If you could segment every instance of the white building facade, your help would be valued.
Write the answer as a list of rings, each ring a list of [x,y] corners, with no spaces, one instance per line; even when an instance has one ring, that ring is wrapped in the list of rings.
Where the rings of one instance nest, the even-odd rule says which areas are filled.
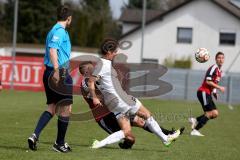
[[[214,63],[214,57],[216,52],[220,51],[224,52],[226,56],[225,64],[223,70],[227,70],[240,51],[240,17],[232,14],[215,3],[210,0],[194,0],[187,3],[178,8],[147,24],[145,29],[143,58],[156,60],[161,64],[163,64],[165,59],[171,57],[175,59],[182,59],[190,56],[193,62],[192,69],[201,70],[207,69],[210,65]],[[133,31],[124,35],[121,41],[127,40],[132,42],[132,48],[122,51],[128,55],[128,62],[137,63],[141,62],[141,27]],[[201,64],[195,61],[194,56],[195,51],[201,47],[208,48],[211,57],[209,61],[203,64]],[[240,56],[231,68],[230,72],[240,72]],[[128,25],[127,28],[131,28]]]

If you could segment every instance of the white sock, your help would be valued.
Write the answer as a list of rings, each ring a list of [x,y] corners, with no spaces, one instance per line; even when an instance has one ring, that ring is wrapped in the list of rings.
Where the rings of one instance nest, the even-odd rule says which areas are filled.
[[[163,133],[159,125],[154,119],[152,116],[150,117],[146,120],[146,124],[150,130],[151,131],[155,134],[164,142],[166,142],[168,137]]]
[[[100,141],[98,146],[99,148],[109,144],[112,144],[120,141],[124,138],[125,138],[124,132],[121,130],[116,132],[115,132],[110,135],[106,138],[101,141]]]

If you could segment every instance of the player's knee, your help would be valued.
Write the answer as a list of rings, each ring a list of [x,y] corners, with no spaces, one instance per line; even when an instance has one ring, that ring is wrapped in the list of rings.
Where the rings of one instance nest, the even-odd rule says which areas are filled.
[[[56,106],[55,113],[56,114],[59,116],[67,117],[70,116],[71,110],[71,105],[69,106]]]
[[[49,104],[47,110],[48,112],[54,116],[56,112],[55,113],[55,108],[56,108],[54,104]]]
[[[144,106],[145,111],[144,109],[144,113],[146,117],[147,118],[148,118],[152,116],[151,112],[146,108]]]
[[[144,120],[139,118],[138,123],[139,128],[140,127],[144,127],[145,123],[145,121]]]
[[[152,116],[151,112],[147,111],[146,114],[146,118],[148,118]]]
[[[128,142],[134,144],[135,142],[135,138],[131,132],[130,132],[126,134],[128,135],[124,138],[128,141]]]
[[[71,110],[71,105],[69,106],[62,106],[62,109],[61,107],[59,115],[62,116],[66,117],[70,116]]]
[[[143,113],[141,117],[145,120],[146,120],[151,116],[149,114]]]
[[[129,130],[123,130],[125,137],[127,137],[131,135],[131,131]]]
[[[148,110],[143,106],[142,106],[138,112],[138,115],[144,119],[146,120],[147,119],[150,117],[151,117],[151,112]]]
[[[212,118],[217,118],[219,114],[220,113],[216,110],[215,110],[213,111],[212,112]]]
[[[49,110],[47,110],[53,117],[55,115],[55,111],[47,109]]]
[[[208,111],[210,112],[206,112],[205,116],[209,119],[213,118],[212,117],[212,111]]]
[[[129,139],[133,138],[134,140],[134,137],[131,131],[131,129],[125,129],[123,130],[125,137],[125,138],[129,138]]]
[[[145,124],[145,120],[144,119],[139,117],[140,116],[135,116],[132,118],[131,118],[130,122],[131,120],[131,125],[134,126],[138,127],[143,128]]]

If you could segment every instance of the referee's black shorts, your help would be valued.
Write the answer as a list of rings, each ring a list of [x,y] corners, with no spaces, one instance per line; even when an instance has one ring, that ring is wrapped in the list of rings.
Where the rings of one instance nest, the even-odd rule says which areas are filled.
[[[211,111],[216,109],[216,107],[215,103],[214,103],[211,95],[206,93],[207,92],[202,91],[198,91],[197,94],[198,99],[200,102],[205,113],[206,112]]]
[[[43,75],[43,82],[45,90],[45,92],[47,100],[46,104],[55,104],[60,106],[64,106],[69,105],[73,103],[73,95],[72,97],[73,88],[72,83],[73,85],[72,79],[67,70],[63,69],[59,69],[60,81],[58,85],[54,85],[56,84],[52,81],[52,77],[54,70],[53,68],[49,67],[46,66],[46,68]]]

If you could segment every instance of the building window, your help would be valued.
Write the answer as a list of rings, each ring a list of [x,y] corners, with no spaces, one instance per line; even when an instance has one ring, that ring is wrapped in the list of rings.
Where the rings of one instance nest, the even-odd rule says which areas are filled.
[[[186,28],[178,27],[177,30],[177,43],[187,43],[191,44],[192,42],[192,28]]]
[[[220,32],[220,37],[219,41],[220,45],[235,45],[236,39],[236,33],[230,33],[224,32]]]

